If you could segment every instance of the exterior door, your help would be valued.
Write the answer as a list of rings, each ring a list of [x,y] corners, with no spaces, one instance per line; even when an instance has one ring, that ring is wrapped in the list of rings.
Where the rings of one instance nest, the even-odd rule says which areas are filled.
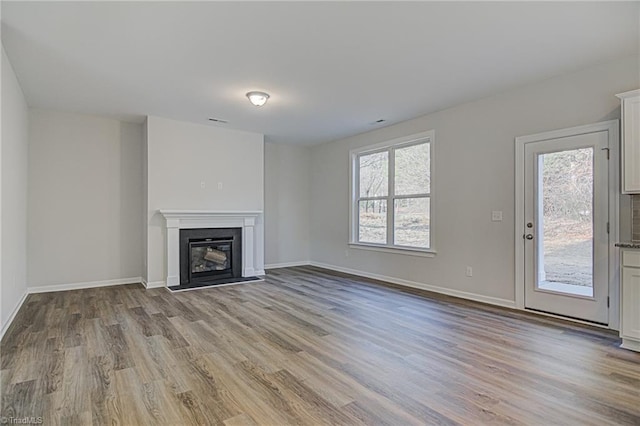
[[[525,308],[603,324],[608,324],[609,264],[609,224],[608,176],[609,136],[607,130],[532,141],[524,144],[524,227],[521,231],[524,248],[524,302]]]

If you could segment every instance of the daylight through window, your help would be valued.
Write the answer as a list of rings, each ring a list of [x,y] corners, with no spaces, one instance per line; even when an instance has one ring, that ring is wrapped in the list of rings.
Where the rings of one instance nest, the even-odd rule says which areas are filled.
[[[433,140],[432,131],[418,138],[406,138],[402,141],[352,152],[352,166],[354,182],[352,189],[352,243],[424,250],[431,248],[431,152]]]

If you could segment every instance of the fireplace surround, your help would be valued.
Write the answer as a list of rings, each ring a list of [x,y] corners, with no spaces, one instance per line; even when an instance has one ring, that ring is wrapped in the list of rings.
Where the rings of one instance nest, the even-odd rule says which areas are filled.
[[[238,228],[240,232],[238,239],[239,244],[233,244],[238,251],[230,254],[235,258],[240,255],[241,265],[239,281],[243,278],[264,275],[263,236],[262,211],[212,211],[178,210],[160,210],[159,213],[165,218],[166,226],[166,287],[172,287],[181,286],[180,249],[181,230]],[[223,257],[218,253],[212,252],[209,257]],[[225,238],[218,236],[213,236],[212,238]],[[212,269],[205,265],[205,269]],[[206,250],[207,244],[203,244]]]

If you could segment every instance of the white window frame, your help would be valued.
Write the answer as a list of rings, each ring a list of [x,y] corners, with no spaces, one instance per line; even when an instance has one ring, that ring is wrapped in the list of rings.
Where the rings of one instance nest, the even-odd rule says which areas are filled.
[[[436,255],[433,229],[434,217],[434,158],[435,130],[427,131],[351,150],[350,155],[350,179],[349,248],[370,250],[428,257],[432,257]],[[359,156],[385,151],[389,152],[389,170],[388,183],[389,187],[386,196],[373,198],[387,200],[387,243],[383,244],[362,242],[358,241],[359,227],[358,203],[359,199]],[[394,199],[403,198],[426,198],[430,198],[430,230],[429,234],[430,244],[429,248],[412,247],[393,244],[394,238]],[[395,196],[395,176],[394,169],[395,161],[394,150],[421,143],[429,143],[430,159],[430,192],[417,195],[401,196]]]

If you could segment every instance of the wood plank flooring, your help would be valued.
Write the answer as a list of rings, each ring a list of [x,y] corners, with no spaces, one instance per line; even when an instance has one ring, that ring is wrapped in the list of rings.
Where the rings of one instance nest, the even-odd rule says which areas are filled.
[[[213,288],[171,294],[164,289],[145,290],[141,285],[132,285],[30,295],[1,344],[0,374],[2,402],[0,415],[8,418],[41,417],[45,425],[309,425],[528,424],[532,425],[565,424],[571,425],[640,424],[640,354],[618,348],[616,335],[608,331],[423,292],[403,290],[369,280],[310,267],[270,270],[265,282]]]

